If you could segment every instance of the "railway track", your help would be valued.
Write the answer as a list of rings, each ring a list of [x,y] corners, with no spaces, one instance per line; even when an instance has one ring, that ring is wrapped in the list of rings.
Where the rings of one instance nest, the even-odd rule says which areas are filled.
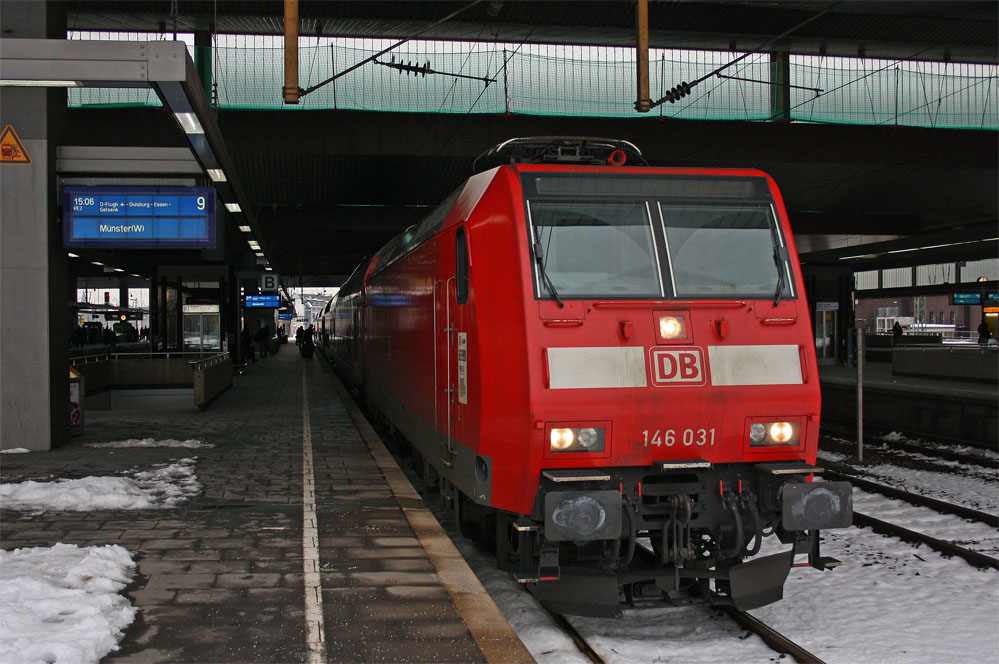
[[[882,445],[895,449],[932,456],[936,456],[943,459],[992,467],[996,467],[996,460],[987,456],[947,449],[949,447],[965,447],[986,451],[999,451],[999,446],[979,441],[934,435],[905,430],[891,429],[865,425],[865,431],[869,431],[864,437],[864,445]],[[856,423],[823,416],[819,436],[827,438],[845,438],[855,440],[856,432]],[[892,432],[901,434],[907,438],[927,441],[936,445],[919,445],[903,440],[890,440],[882,437]]]
[[[723,611],[745,629],[759,636],[775,651],[781,653],[789,655],[798,662],[804,664],[825,664],[822,660],[806,649],[792,641],[764,623],[749,614],[732,607],[721,607]]]
[[[911,530],[897,524],[890,523],[869,515],[854,511],[853,516],[853,523],[858,526],[868,527],[877,532],[887,535],[894,536],[911,543],[924,544],[937,551],[944,554],[960,557],[976,567],[985,568],[999,569],[999,559],[965,548],[946,540],[942,540],[916,531]]]
[[[881,494],[887,497],[904,501],[916,506],[929,508],[938,512],[985,524],[999,529],[999,516],[989,513],[925,496],[857,477],[849,473],[827,468],[823,476],[831,480],[847,481],[865,491]],[[854,510],[853,523],[857,526],[868,527],[877,532],[898,537],[912,543],[924,544],[935,550],[948,555],[958,556],[975,566],[983,568],[999,568],[999,559],[961,546],[949,541],[933,537],[877,518]],[[838,464],[825,464],[834,467]]]
[[[904,501],[917,506],[926,507],[942,513],[983,523],[999,529],[999,516],[986,512],[981,511],[932,498],[861,478],[844,471],[842,466],[835,464],[825,464],[842,470],[827,469],[823,476],[831,480],[846,481],[861,489]]]
[[[825,664],[822,660],[809,651],[756,618],[731,606],[714,607],[730,617],[745,630],[758,636],[775,652],[788,655],[801,664]],[[604,664],[604,660],[586,641],[585,637],[562,615],[544,608],[555,624],[569,636],[582,654],[595,664]],[[648,608],[663,608],[661,603],[649,604]],[[641,609],[645,606],[640,604],[637,608]]]

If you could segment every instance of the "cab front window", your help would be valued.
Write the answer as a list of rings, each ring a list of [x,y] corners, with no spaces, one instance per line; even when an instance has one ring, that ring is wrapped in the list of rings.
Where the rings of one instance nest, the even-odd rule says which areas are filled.
[[[539,297],[551,297],[551,287],[561,297],[662,297],[663,289],[648,206],[644,202],[610,203],[529,201],[528,207],[533,238],[532,248],[536,262],[536,291]]]

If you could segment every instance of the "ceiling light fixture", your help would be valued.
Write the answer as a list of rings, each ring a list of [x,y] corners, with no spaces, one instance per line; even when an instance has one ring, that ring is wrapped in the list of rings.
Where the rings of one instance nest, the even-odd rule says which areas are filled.
[[[223,182],[227,181],[226,175],[222,169],[207,169],[207,173],[213,182]]]
[[[83,85],[80,82],[72,80],[31,80],[9,79],[1,79],[0,86],[5,87],[79,87]]]
[[[176,112],[174,114],[183,131],[187,134],[205,134],[204,130],[196,114],[191,112]]]
[[[239,225],[239,230],[245,233],[251,233],[252,231],[251,227],[247,225]]]
[[[241,212],[240,204],[236,203],[230,203],[226,202],[225,206],[228,211],[234,213]]]

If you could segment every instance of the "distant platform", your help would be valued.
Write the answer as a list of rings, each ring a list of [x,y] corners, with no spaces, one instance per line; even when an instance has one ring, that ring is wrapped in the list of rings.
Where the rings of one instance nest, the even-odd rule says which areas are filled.
[[[955,379],[927,376],[897,375],[892,373],[892,363],[870,362],[864,364],[864,423],[919,433],[931,437],[951,438],[996,446],[999,439],[999,384],[979,379]],[[823,415],[856,422],[857,405],[856,390],[856,368],[838,365],[819,366],[823,403]],[[996,364],[998,355],[993,351],[978,351],[970,348],[967,352],[980,354],[979,362]]]

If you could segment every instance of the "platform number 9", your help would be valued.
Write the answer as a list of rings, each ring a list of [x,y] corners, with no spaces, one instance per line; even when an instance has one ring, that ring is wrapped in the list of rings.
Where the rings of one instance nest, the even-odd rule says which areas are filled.
[[[205,208],[206,202],[206,200],[204,196],[200,196],[198,197],[197,198],[197,209],[202,212]]]

